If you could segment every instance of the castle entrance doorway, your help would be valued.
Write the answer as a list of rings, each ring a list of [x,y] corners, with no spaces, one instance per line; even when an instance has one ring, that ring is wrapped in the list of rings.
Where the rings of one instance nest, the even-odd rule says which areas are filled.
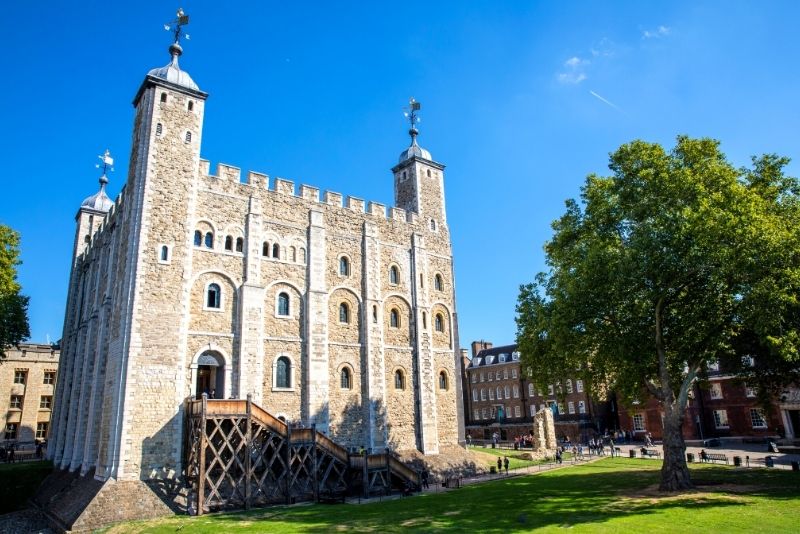
[[[197,361],[197,368],[196,389],[195,394],[198,398],[205,393],[209,398],[220,399],[225,399],[224,382],[225,371],[223,358],[215,352],[209,351],[202,354]]]

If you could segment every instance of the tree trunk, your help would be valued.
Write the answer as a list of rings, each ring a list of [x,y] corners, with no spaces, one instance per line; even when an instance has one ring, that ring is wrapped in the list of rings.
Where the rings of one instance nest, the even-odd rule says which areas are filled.
[[[677,401],[668,406],[665,405],[664,428],[663,444],[664,458],[661,473],[661,483],[659,489],[663,491],[680,491],[693,488],[686,460],[685,452],[686,448],[682,432],[682,425],[685,411],[679,408]]]

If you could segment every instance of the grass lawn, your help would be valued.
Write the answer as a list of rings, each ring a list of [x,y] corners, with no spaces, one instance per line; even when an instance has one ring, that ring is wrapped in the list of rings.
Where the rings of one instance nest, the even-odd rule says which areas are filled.
[[[567,528],[574,532],[600,533],[727,532],[797,532],[800,509],[800,476],[790,471],[766,470],[744,470],[723,466],[695,465],[691,467],[697,490],[677,495],[661,495],[657,490],[661,462],[648,460],[609,459],[529,476],[505,478],[444,493],[420,495],[408,498],[362,505],[311,505],[253,510],[247,513],[205,515],[199,518],[183,516],[144,522],[133,522],[111,527],[110,533],[239,532],[307,532],[318,533],[335,531],[376,532],[489,532],[560,531]]]
[[[38,488],[42,481],[53,469],[52,463],[48,461],[37,461],[8,464],[0,464],[0,514],[8,513],[25,507],[27,501]]]

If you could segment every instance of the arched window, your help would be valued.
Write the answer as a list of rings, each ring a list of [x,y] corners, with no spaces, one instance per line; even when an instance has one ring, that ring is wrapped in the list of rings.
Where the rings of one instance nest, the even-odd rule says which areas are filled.
[[[233,249],[233,239],[231,235],[225,237],[225,241],[224,246],[225,250],[230,251],[234,250]]]
[[[272,247],[272,257],[276,259],[280,257],[280,247],[278,243],[274,243]]]
[[[399,313],[397,309],[392,309],[390,312],[390,326],[394,328],[399,328],[400,326],[400,318]]]
[[[438,313],[435,316],[435,330],[438,332],[443,332],[444,330],[444,320],[442,314]]]
[[[496,398],[499,400],[503,398],[502,395],[502,388],[499,386],[497,386],[496,389]]]
[[[270,246],[269,242],[264,241],[262,245],[262,256],[269,257],[270,253]]]
[[[437,273],[435,276],[434,283],[435,290],[439,291],[443,291],[444,289],[443,279],[441,275]]]
[[[290,259],[292,262],[296,262],[297,260],[296,252],[296,248],[292,246],[291,248],[290,246]]]
[[[396,370],[394,380],[395,378],[395,389],[400,390],[405,389],[405,378],[404,374],[402,370]]]
[[[473,389],[473,401],[477,402],[478,400],[478,391],[477,389]]]
[[[205,238],[204,240],[206,249],[207,248],[213,248],[214,242],[214,240],[213,233],[209,232],[205,234]]]
[[[168,261],[169,257],[169,250],[168,246],[164,245],[163,244],[161,248],[160,257],[161,261]]]
[[[290,312],[290,299],[288,293],[283,292],[278,295],[278,316],[289,316]]]
[[[185,137],[185,141],[186,143],[190,143],[192,139],[192,133],[189,131],[187,131]]]
[[[448,388],[448,379],[447,374],[444,370],[439,373],[439,389],[443,390],[447,390]]]
[[[431,219],[430,222],[430,227],[431,231],[436,231],[436,221],[433,219]]]
[[[207,308],[220,308],[221,296],[221,290],[219,284],[213,283],[208,286],[207,292],[206,305]]]
[[[374,306],[373,304],[373,322],[376,323],[377,323],[378,319],[377,306]]]
[[[156,130],[156,136],[161,136],[163,131],[163,128],[162,123],[157,123]]]
[[[426,170],[427,176],[427,177],[431,177],[431,173],[430,169],[428,169]]]
[[[164,92],[162,92],[160,97],[160,101],[163,103],[165,103],[167,100],[167,94]]]
[[[282,356],[278,358],[275,367],[275,388],[292,388],[292,373],[291,362],[287,356]]]
[[[573,393],[573,386],[571,378],[566,381],[566,385],[567,393],[569,394]]]
[[[305,248],[300,247],[300,262],[303,264],[307,263],[306,262],[306,252]]]
[[[505,397],[506,399],[510,399],[510,391],[511,393],[510,387],[506,385],[504,388]]]
[[[529,383],[528,386],[528,393],[529,397],[534,397],[535,393],[534,386],[532,383]]]
[[[349,306],[345,302],[339,304],[339,323],[350,323],[350,315]]]
[[[339,274],[342,276],[350,276],[350,266],[348,258],[346,256],[342,256],[339,260]]]
[[[340,374],[340,385],[341,389],[351,389],[352,385],[351,374],[349,367],[342,367]]]
[[[200,230],[196,230],[194,234],[194,246],[199,247],[202,245],[203,236],[201,231]]]
[[[188,102],[188,109],[189,111],[193,111],[193,102],[194,101],[190,100]]]
[[[396,265],[395,267],[394,265],[390,267],[389,272],[389,280],[391,284],[395,285],[399,284],[399,280],[400,278],[399,274],[399,270]]]
[[[236,239],[236,243],[235,248],[236,252],[243,252],[243,246],[244,242],[243,238],[240,237]]]

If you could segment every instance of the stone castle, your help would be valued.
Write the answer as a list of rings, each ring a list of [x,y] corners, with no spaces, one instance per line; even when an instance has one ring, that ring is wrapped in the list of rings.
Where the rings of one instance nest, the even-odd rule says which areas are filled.
[[[441,447],[464,441],[452,252],[444,198],[444,166],[418,145],[413,119],[410,144],[393,168],[395,208],[326,191],[249,171],[243,182],[238,168],[219,163],[215,172],[200,155],[206,94],[177,63],[183,51],[176,36],[169,65],[149,71],[135,96],[132,150],[126,184],[114,202],[106,195],[104,172],[99,192],[84,201],[78,212],[49,454],[58,468],[91,475],[99,481],[172,479],[181,474],[183,457],[183,406],[187,398],[204,394],[216,398],[246,398],[293,424],[314,426],[345,446],[437,453]]]

